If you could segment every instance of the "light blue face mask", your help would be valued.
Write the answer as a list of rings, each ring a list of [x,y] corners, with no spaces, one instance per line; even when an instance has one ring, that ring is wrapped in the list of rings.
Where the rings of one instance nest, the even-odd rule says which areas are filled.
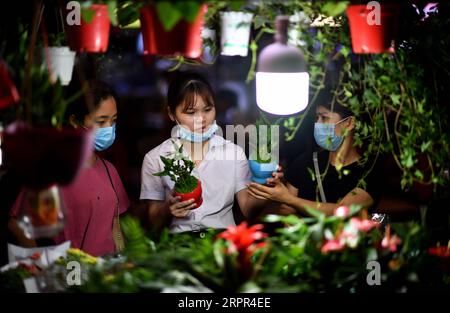
[[[335,124],[319,123],[316,122],[314,126],[314,137],[317,144],[324,149],[330,151],[335,151],[339,148],[342,143],[344,138],[343,136],[339,136],[335,134],[335,126],[348,118],[348,117],[341,120]]]
[[[113,143],[115,139],[116,124],[114,124],[110,127],[96,128],[94,143],[95,141],[95,148],[97,151],[101,151],[105,150],[110,147]]]
[[[210,139],[218,129],[218,126],[215,120],[211,125],[208,130],[202,133],[197,133],[193,132],[186,128],[180,125],[177,120],[178,128],[178,135],[180,138],[191,142],[198,143],[206,141]]]

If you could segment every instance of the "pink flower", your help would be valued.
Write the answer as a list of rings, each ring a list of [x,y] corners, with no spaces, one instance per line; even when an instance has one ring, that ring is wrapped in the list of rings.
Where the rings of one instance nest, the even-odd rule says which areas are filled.
[[[376,222],[366,219],[360,219],[355,217],[350,220],[350,225],[355,228],[359,230],[359,231],[366,232],[370,231],[372,228],[377,227],[380,225]]]
[[[383,248],[389,249],[392,252],[396,252],[397,250],[397,246],[402,242],[400,238],[396,235],[390,236],[390,233],[387,233],[385,237],[383,239],[381,244]]]
[[[334,215],[338,217],[344,218],[348,216],[350,212],[349,208],[346,206],[340,206],[334,210]]]
[[[344,249],[345,245],[338,239],[331,239],[333,240],[329,240],[322,246],[321,251],[324,254],[329,252],[330,251],[340,251]]]

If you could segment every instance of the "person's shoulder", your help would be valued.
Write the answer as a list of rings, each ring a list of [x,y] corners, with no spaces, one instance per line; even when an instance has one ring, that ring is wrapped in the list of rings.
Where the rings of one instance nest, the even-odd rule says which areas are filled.
[[[171,151],[171,149],[173,146],[173,140],[175,139],[169,138],[157,146],[152,149],[148,152],[146,154],[144,158],[146,160],[150,160],[155,158],[155,156],[158,160],[160,155],[164,155]]]
[[[302,168],[312,164],[313,162],[313,153],[315,152],[305,151],[299,155],[291,162],[289,167]],[[318,158],[321,159],[326,157],[326,155],[324,155],[322,151],[318,151]]]

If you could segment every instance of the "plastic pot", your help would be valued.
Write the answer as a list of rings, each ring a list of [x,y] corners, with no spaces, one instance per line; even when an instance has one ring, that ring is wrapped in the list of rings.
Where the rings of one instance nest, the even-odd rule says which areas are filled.
[[[71,50],[81,52],[107,52],[108,47],[110,28],[110,22],[107,5],[101,5],[95,4],[90,7],[90,9],[95,11],[93,19],[89,24],[81,18],[81,22],[80,25],[67,25],[66,28],[68,43]]]
[[[144,54],[161,55],[171,56],[176,55],[182,55],[193,59],[201,57],[202,51],[202,41],[201,32],[204,15],[207,9],[207,5],[202,5],[194,22],[190,23],[184,20],[180,20],[170,31],[165,31],[159,19],[157,12],[153,6],[148,6],[141,8],[140,15],[141,27],[143,39],[144,50]]]
[[[181,198],[181,201],[186,201],[192,199],[194,199],[196,203],[196,207],[194,208],[197,208],[201,206],[203,202],[202,196],[202,192],[201,181],[199,180],[196,188],[192,191],[188,193],[180,193],[174,192],[175,196],[177,196]]]
[[[352,5],[348,7],[346,12],[349,20],[352,43],[353,52],[358,54],[379,53],[392,53],[395,51],[393,43],[398,31],[398,19],[400,6],[397,4],[386,4],[380,6],[381,10],[379,23],[378,26],[374,18],[375,14],[372,9],[368,9],[365,5]]]
[[[262,184],[266,184],[266,180],[269,178],[272,178],[272,173],[277,171],[278,165],[279,164],[275,162],[267,163],[260,163],[255,160],[249,160],[249,164],[250,170],[252,174],[252,181],[258,183]]]

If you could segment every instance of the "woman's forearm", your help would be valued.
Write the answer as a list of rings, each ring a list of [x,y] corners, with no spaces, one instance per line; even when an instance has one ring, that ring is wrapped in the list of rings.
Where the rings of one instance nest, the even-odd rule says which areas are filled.
[[[164,228],[169,226],[172,220],[172,216],[168,207],[165,201],[159,201],[151,200],[148,205],[148,210],[149,224],[152,229],[158,232]]]
[[[294,208],[300,211],[300,212],[308,214],[306,208],[309,208],[314,209],[326,214],[327,215],[332,215],[335,209],[341,205],[334,203],[325,203],[312,201],[297,197],[298,196],[290,195],[286,200],[284,203],[289,206]]]

